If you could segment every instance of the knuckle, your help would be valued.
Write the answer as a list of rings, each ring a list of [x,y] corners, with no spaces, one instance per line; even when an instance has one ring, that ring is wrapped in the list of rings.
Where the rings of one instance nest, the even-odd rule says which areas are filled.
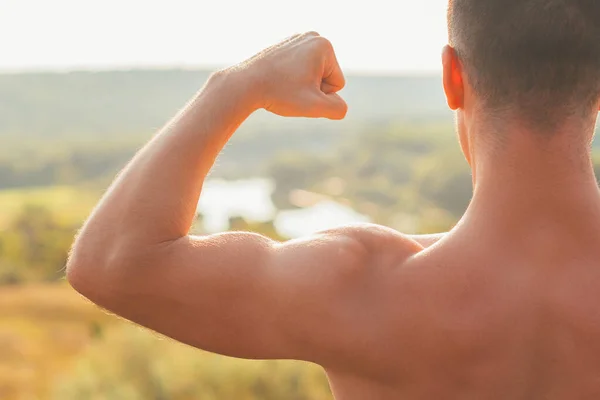
[[[331,50],[333,49],[333,45],[332,44],[328,39],[321,36],[318,36],[313,39],[318,45],[320,47],[327,50]]]
[[[301,33],[296,33],[288,37],[284,40],[284,42],[289,41],[291,41],[303,35],[299,34]]]
[[[304,36],[311,37],[318,37],[321,35],[318,32],[314,31],[309,31],[305,33],[304,32]]]

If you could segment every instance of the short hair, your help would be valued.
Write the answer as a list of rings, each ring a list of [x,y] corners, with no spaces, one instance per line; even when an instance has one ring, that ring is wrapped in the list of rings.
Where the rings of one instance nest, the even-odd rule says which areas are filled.
[[[589,114],[589,107],[600,99],[600,0],[449,0],[448,21],[450,45],[454,48],[472,86],[487,108],[499,110],[516,105],[520,116],[537,125],[554,126],[566,117],[585,111]]]

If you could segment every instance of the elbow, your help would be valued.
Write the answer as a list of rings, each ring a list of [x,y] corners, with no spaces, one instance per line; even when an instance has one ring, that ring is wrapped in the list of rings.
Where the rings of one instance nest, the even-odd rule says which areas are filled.
[[[107,308],[112,304],[120,302],[122,297],[127,295],[139,282],[140,276],[144,276],[155,267],[166,263],[165,259],[168,246],[147,244],[136,238],[127,237],[123,235],[99,235],[95,232],[89,233],[85,231],[76,239],[66,266],[66,279],[73,288],[82,295],[98,305]]]
[[[93,272],[101,269],[96,265],[90,264],[89,258],[82,256],[76,248],[73,248],[67,262],[66,269],[66,278],[71,287],[78,292],[88,298],[90,290],[93,289],[94,282],[93,275],[98,275]]]
[[[132,261],[131,256],[124,252],[116,249],[114,245],[106,246],[92,242],[84,237],[80,237],[75,241],[66,265],[66,279],[73,289],[82,295],[95,303],[102,305],[104,301],[116,287],[121,280],[116,277],[128,269],[124,266],[131,263],[124,261],[126,260]]]
[[[88,245],[81,238],[77,240],[73,246],[66,265],[66,278],[71,287],[82,295],[92,300],[103,286],[102,282],[106,280],[106,272],[108,265],[105,255],[99,254],[99,251]]]

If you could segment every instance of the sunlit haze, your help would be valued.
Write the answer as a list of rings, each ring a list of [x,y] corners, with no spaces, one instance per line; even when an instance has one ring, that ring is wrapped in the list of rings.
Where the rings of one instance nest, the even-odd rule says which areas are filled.
[[[447,0],[379,0],[361,1],[333,0],[329,1],[305,0],[298,2],[270,0],[231,0],[227,1],[183,0],[156,1],[124,0],[84,1],[78,0],[0,0],[0,43],[2,50],[0,70],[105,69],[139,67],[178,67],[219,66],[234,63],[281,39],[298,32],[315,30],[333,42],[344,70],[362,72],[423,72],[440,70],[440,49],[446,42],[446,14]]]

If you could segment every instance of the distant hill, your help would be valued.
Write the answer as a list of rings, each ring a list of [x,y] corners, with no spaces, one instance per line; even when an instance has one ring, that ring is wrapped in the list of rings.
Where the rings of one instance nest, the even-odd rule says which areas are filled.
[[[50,73],[0,74],[0,135],[15,135],[32,138],[76,136],[80,138],[90,136],[95,138],[150,133],[163,125],[205,82],[210,72],[206,70],[132,70],[126,71]],[[348,76],[348,83],[342,94],[349,104],[350,109],[346,126],[358,122],[369,122],[397,120],[450,120],[451,116],[446,106],[439,76]],[[255,116],[243,127],[247,131],[281,129],[282,119],[263,113]],[[300,120],[284,120],[286,132],[307,126],[319,126],[320,130],[335,126],[337,130],[345,125],[331,125],[326,121],[309,122]]]
[[[133,138],[139,143],[166,123],[168,119],[182,107],[204,83],[210,74],[210,70],[131,70],[124,71],[0,74],[0,137],[11,138],[13,142],[43,139],[66,144],[73,139],[95,142]],[[452,130],[453,117],[446,104],[440,76],[369,76],[349,75],[342,95],[349,104],[349,115],[343,122],[322,120],[286,119],[264,112],[255,113],[243,126],[225,152],[233,158],[245,157],[254,162],[253,157],[265,157],[265,147],[277,150],[284,148],[321,151],[330,151],[337,136],[367,129],[371,130],[383,126],[425,122],[447,126],[448,132]]]
[[[210,74],[209,70],[132,70],[125,71],[0,74],[0,187],[17,187],[106,179],[106,184],[148,138],[165,124],[202,86]],[[308,154],[330,159],[348,146],[361,146],[360,138],[390,136],[398,134],[418,138],[428,136],[457,152],[452,113],[447,109],[440,76],[367,76],[349,75],[342,95],[349,104],[349,114],[344,121],[282,118],[263,111],[254,114],[242,127],[221,153],[213,174],[224,177],[263,176],[276,158],[294,162],[301,152],[300,159]],[[368,162],[355,160],[351,163]]]

